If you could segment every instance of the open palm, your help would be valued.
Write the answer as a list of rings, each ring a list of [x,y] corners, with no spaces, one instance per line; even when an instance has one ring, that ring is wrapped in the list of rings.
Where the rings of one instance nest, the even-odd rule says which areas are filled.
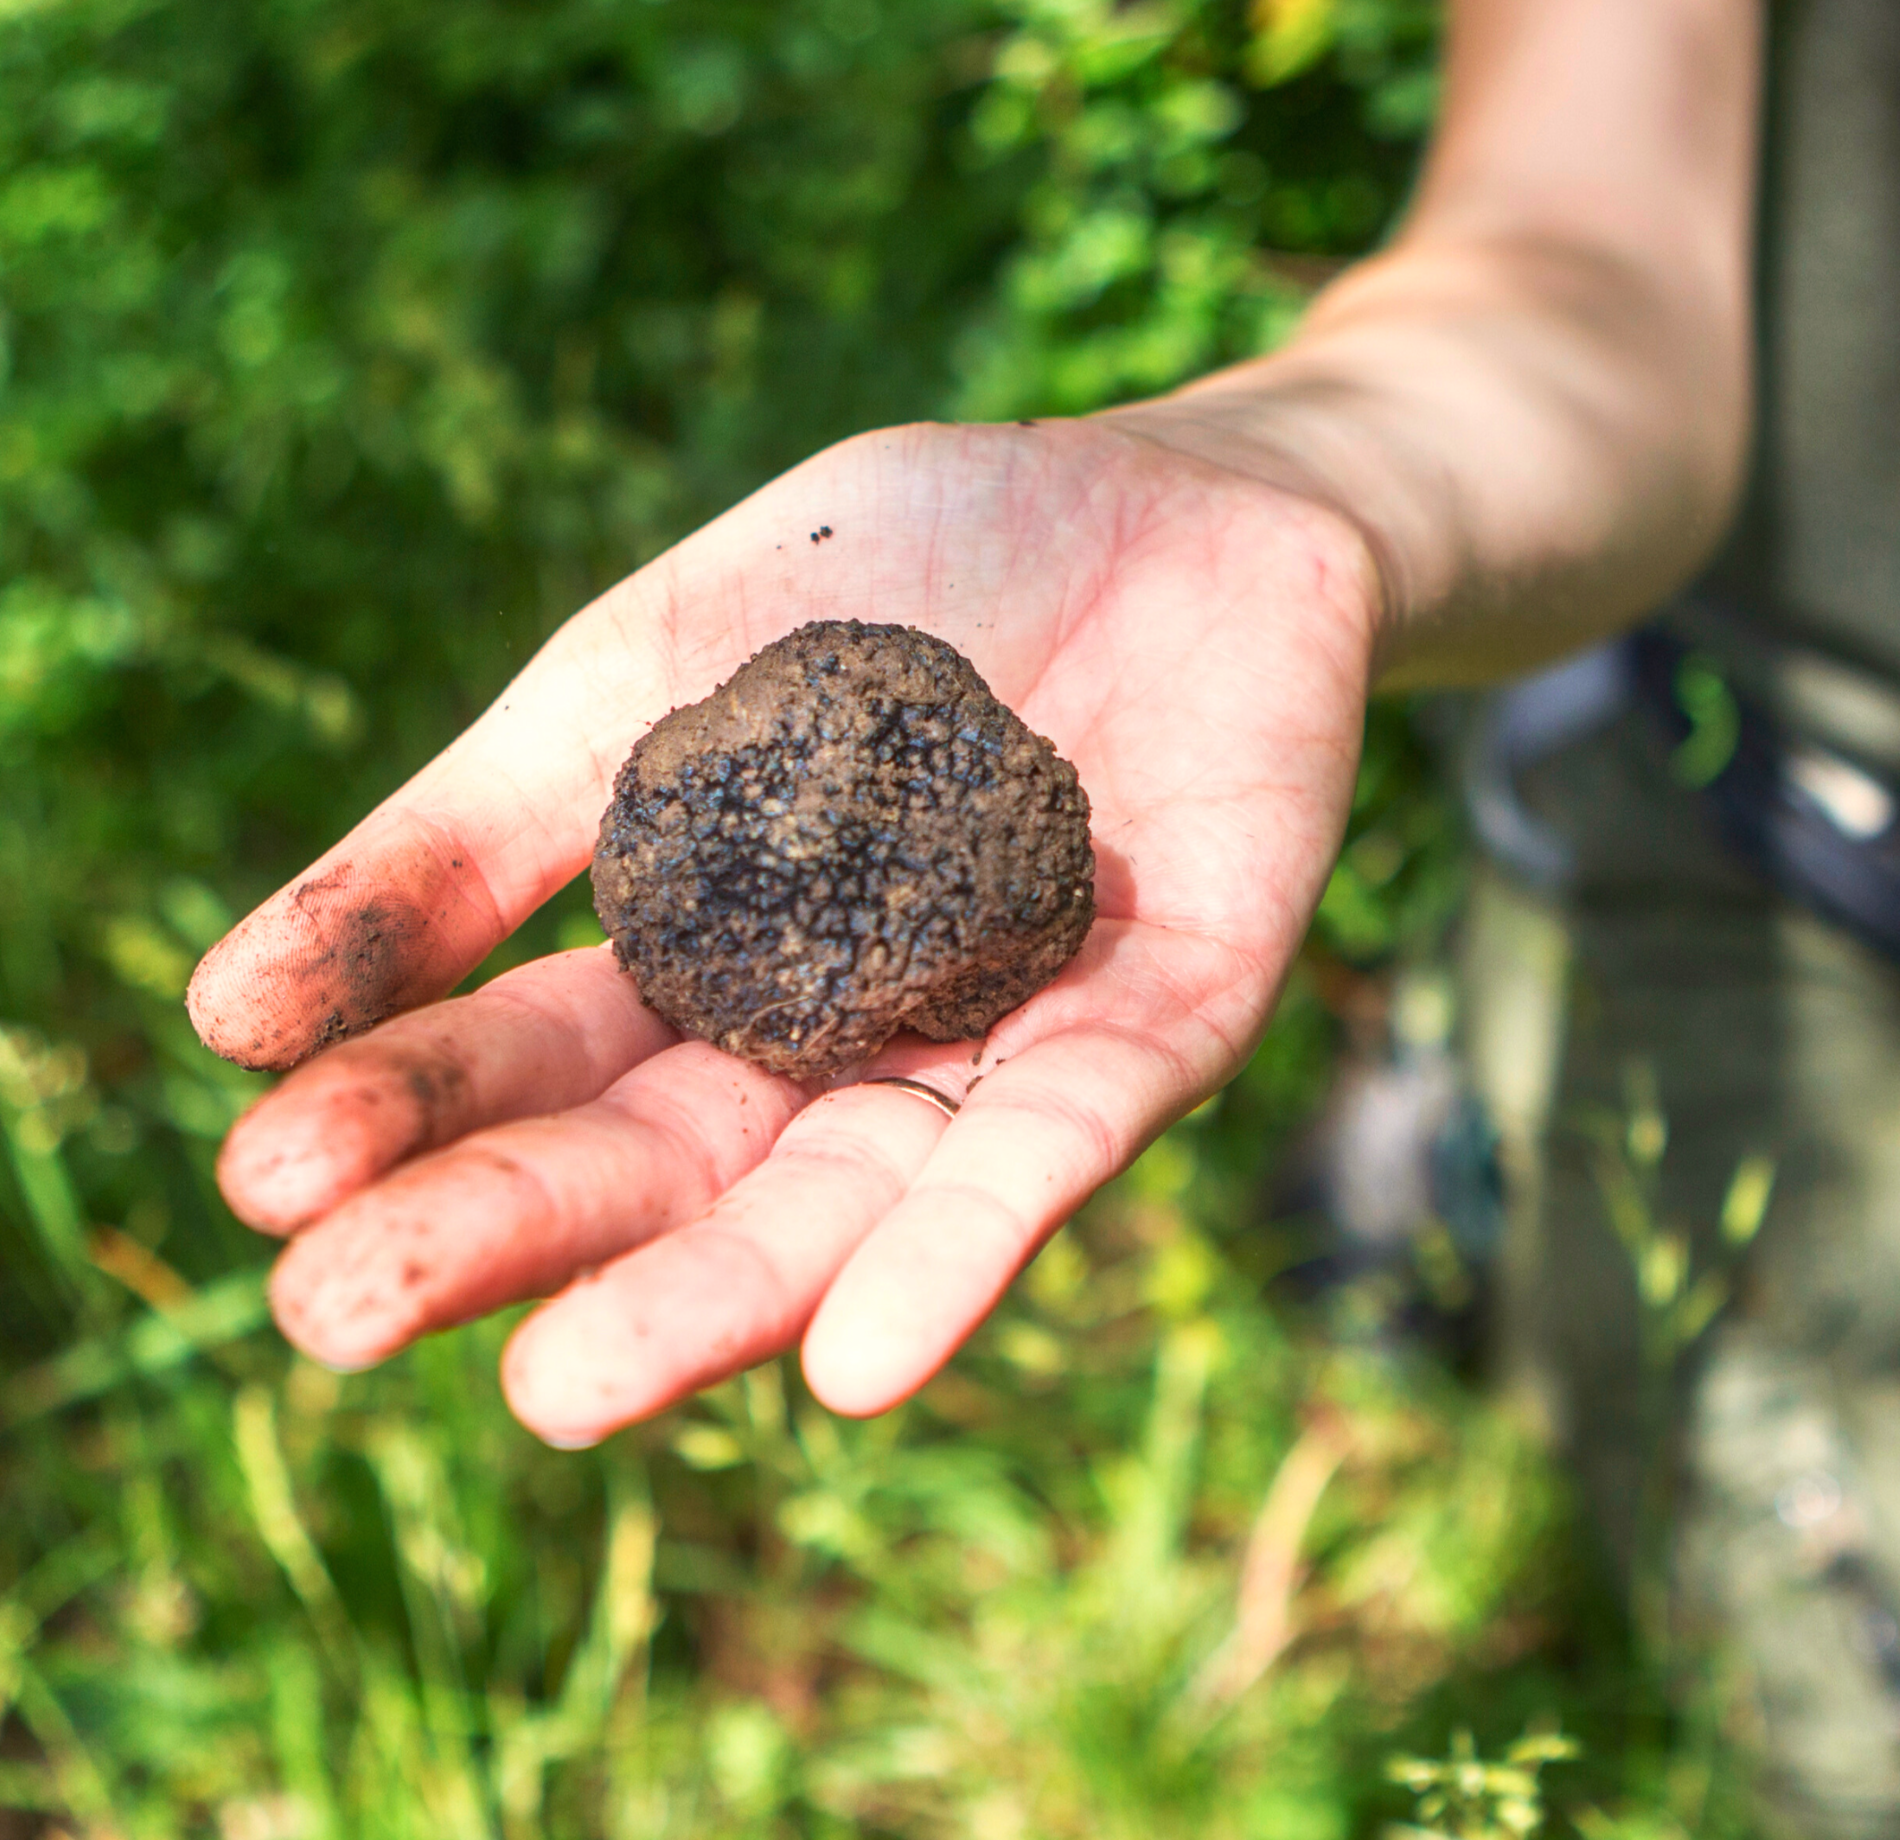
[[[324,1047],[240,1122],[224,1151],[220,1178],[240,1217],[293,1239],[273,1279],[274,1307],[293,1342],[339,1367],[372,1363],[421,1334],[525,1297],[550,1296],[509,1344],[503,1378],[517,1415],[551,1442],[582,1444],[803,1339],[809,1382],[837,1410],[871,1413],[902,1399],[938,1369],[1049,1233],[1160,1129],[1230,1077],[1257,1039],[1338,847],[1359,745],[1372,627],[1370,570],[1354,533],[1332,513],[1100,422],[886,431],[842,444],[778,480],[573,618],[463,737],[213,951],[193,981],[191,1013],[209,1044],[246,1065],[287,1067]],[[806,1089],[679,1036],[646,1009],[608,950],[583,948],[517,969],[462,1000],[432,1002],[587,862],[614,773],[639,735],[667,709],[703,696],[769,640],[817,617],[914,624],[957,644],[1003,700],[1075,764],[1093,805],[1098,919],[1079,957],[976,1048],[898,1038],[867,1071],[909,1073],[966,1102],[954,1121],[888,1085]]]

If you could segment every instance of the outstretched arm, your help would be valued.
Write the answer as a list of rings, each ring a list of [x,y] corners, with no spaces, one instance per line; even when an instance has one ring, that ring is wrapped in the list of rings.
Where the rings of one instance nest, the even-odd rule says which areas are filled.
[[[235,1128],[220,1172],[238,1214],[291,1240],[272,1290],[286,1332],[321,1360],[352,1366],[516,1298],[552,1295],[511,1343],[503,1374],[516,1412],[554,1442],[585,1442],[802,1339],[813,1388],[841,1411],[874,1412],[906,1396],[943,1362],[1051,1230],[1163,1127],[1232,1075],[1257,1040],[1339,846],[1369,685],[1505,670],[1628,618],[1695,566],[1726,515],[1745,425],[1746,241],[1757,20],[1752,0],[1468,0],[1456,10],[1446,121],[1414,213],[1394,248],[1329,290],[1293,347],[1154,403],[1038,428],[911,428],[858,437],[787,474],[574,617],[463,737],[213,951],[192,984],[191,1013],[210,1045],[251,1066],[301,1067]],[[670,1034],[598,949],[525,965],[468,998],[428,1006],[585,864],[615,767],[653,719],[705,693],[766,641],[816,617],[910,622],[948,637],[1078,768],[1095,808],[1098,922],[1078,959],[976,1049],[895,1042],[869,1071],[915,1073],[965,1104],[953,1122],[887,1086],[812,1093]]]
[[[1259,477],[1287,482],[1343,510],[1368,534],[1385,587],[1377,662],[1383,687],[1495,680],[1604,634],[1654,606],[1702,561],[1724,531],[1741,476],[1750,410],[1750,260],[1763,21],[1758,0],[1465,0],[1452,6],[1442,121],[1408,220],[1387,252],[1354,268],[1317,300],[1289,348],[1110,417]]]

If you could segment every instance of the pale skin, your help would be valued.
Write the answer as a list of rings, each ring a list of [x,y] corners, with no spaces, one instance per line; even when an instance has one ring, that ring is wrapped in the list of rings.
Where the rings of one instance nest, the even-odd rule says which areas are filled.
[[[1373,686],[1496,676],[1627,622],[1690,573],[1719,533],[1735,490],[1747,425],[1747,251],[1760,22],[1753,0],[1468,0],[1455,8],[1444,125],[1403,235],[1321,298],[1292,347],[1153,403],[1033,428],[916,426],[857,437],[779,479],[575,616],[468,732],[207,957],[189,999],[205,1040],[248,1065],[299,1066],[232,1131],[219,1176],[238,1216],[288,1240],[271,1292],[285,1334],[320,1361],[362,1367],[425,1333],[526,1298],[546,1298],[513,1335],[501,1377],[516,1415],[550,1442],[580,1446],[795,1345],[815,1395],[841,1413],[878,1413],[924,1385],[1085,1197],[1238,1069],[1258,1039],[1339,848]],[[1093,802],[1099,918],[1079,958],[979,1045],[897,1040],[863,1074],[907,1073],[964,1102],[956,1119],[889,1086],[805,1089],[674,1035],[600,948],[530,963],[463,999],[434,1001],[586,863],[616,767],[653,719],[706,693],[762,644],[815,617],[912,623],[957,643],[1001,696],[1076,765]]]

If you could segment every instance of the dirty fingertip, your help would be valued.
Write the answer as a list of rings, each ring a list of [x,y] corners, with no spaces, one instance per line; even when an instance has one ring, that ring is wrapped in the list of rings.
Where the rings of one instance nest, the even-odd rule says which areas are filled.
[[[257,1231],[287,1236],[312,1222],[340,1201],[354,1186],[339,1172],[352,1161],[351,1146],[328,1134],[311,1131],[266,1100],[234,1124],[217,1157],[217,1181],[227,1204],[240,1221]]]
[[[187,987],[186,1010],[202,1042],[219,1056],[251,1071],[286,1071],[325,1049],[435,995],[442,980],[427,975],[426,921],[380,904],[334,925],[279,895],[208,953]]]
[[[352,1374],[377,1365],[398,1350],[406,1338],[367,1297],[346,1298],[320,1258],[309,1258],[309,1241],[294,1241],[275,1266],[268,1287],[270,1306],[279,1330],[298,1351],[335,1373]]]
[[[444,994],[505,930],[490,901],[478,900],[462,856],[447,853],[432,829],[412,816],[397,814],[375,821],[375,840],[355,839],[349,858],[319,866],[270,898],[207,954],[190,981],[185,1007],[202,1041],[219,1055],[249,1069],[280,1071],[397,1013]]]
[[[312,1048],[286,1018],[277,1012],[267,993],[268,977],[260,978],[253,936],[258,916],[254,916],[213,948],[197,966],[186,989],[185,1005],[189,1019],[203,1044],[222,1058],[253,1071],[282,1071],[308,1055]]]
[[[431,1116],[416,1098],[416,1080],[402,1072],[327,1062],[313,1075],[291,1080],[258,1102],[231,1130],[220,1153],[217,1170],[220,1187],[234,1214],[253,1229],[274,1234],[295,1233],[323,1216],[430,1141]]]

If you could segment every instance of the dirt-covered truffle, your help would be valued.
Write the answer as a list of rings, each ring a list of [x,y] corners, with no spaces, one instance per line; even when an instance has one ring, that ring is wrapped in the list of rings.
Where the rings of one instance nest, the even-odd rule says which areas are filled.
[[[966,659],[946,642],[909,627],[815,622],[764,648],[706,700],[670,713],[639,741],[617,778],[592,865],[596,907],[622,965],[637,976],[644,1000],[677,1027],[774,1071],[810,1077],[865,1061],[899,1028],[944,1041],[976,1037],[1052,979],[1082,943],[1093,914],[1089,805],[1073,768],[993,695]]]

